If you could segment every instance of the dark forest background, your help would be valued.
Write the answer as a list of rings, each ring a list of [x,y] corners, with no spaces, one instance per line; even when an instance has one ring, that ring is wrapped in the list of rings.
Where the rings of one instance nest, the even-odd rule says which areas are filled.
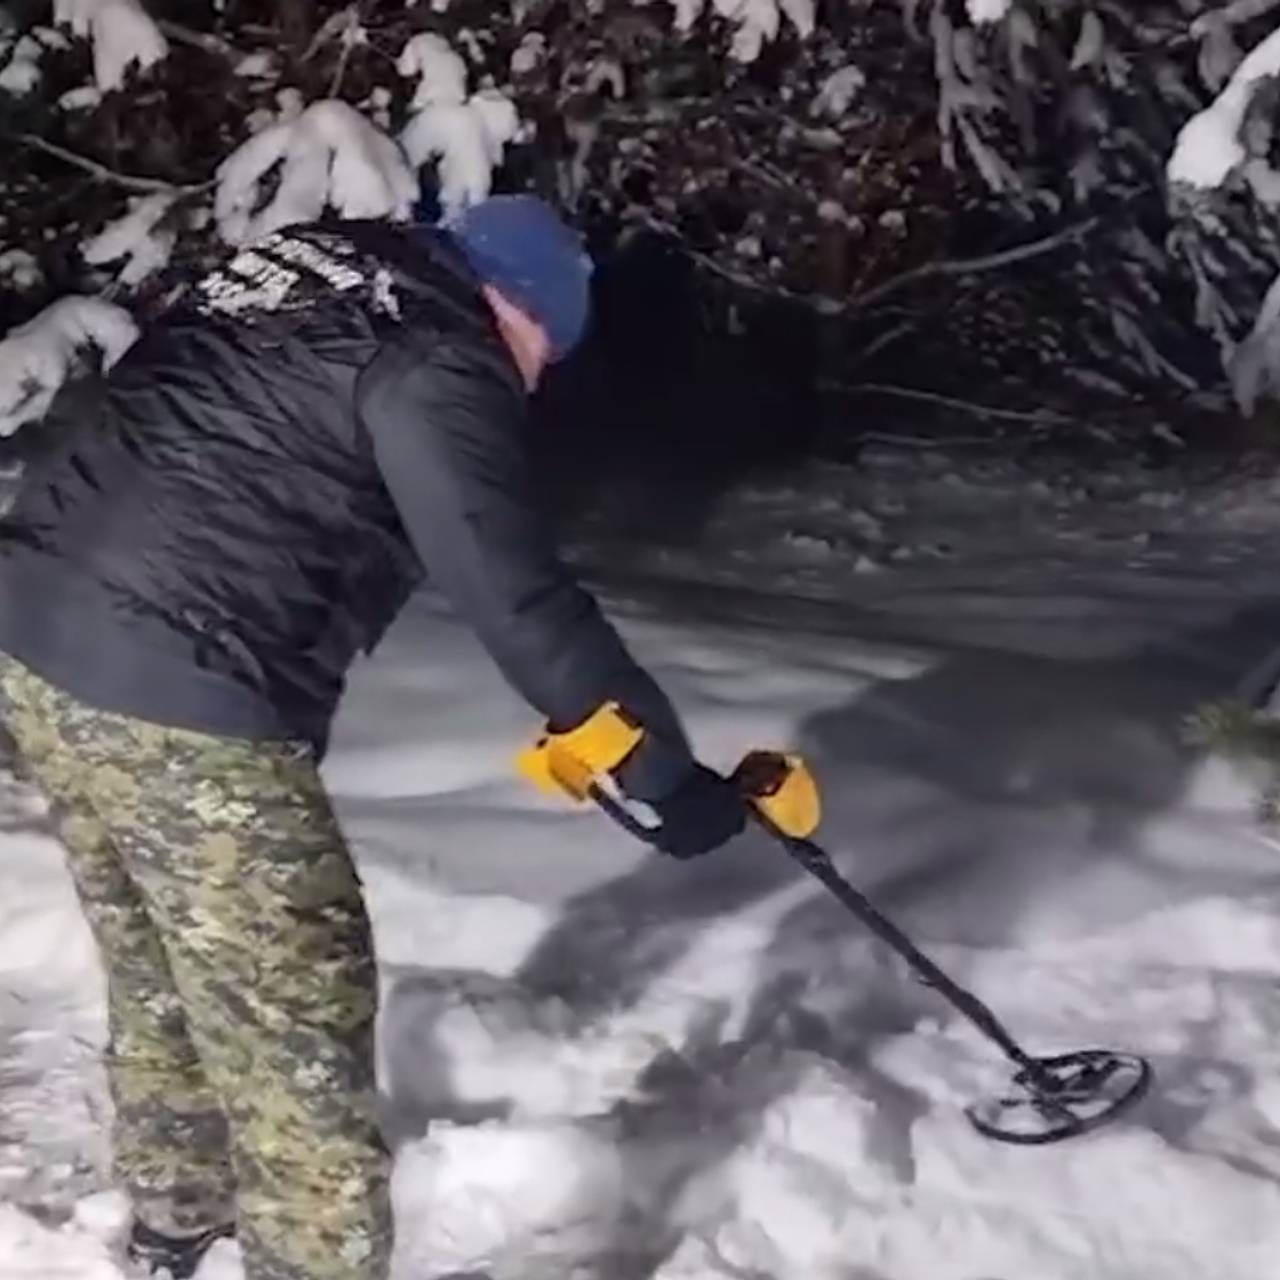
[[[1275,1],[1113,0],[787,0],[501,0],[360,0],[351,6],[313,0],[109,0],[159,36],[164,54],[108,87],[94,61],[93,0],[11,0],[0,13],[0,330],[21,323],[66,292],[100,294],[144,319],[174,285],[223,250],[210,207],[219,164],[274,112],[339,98],[394,136],[414,111],[415,81],[396,66],[409,37],[427,30],[446,38],[466,63],[469,93],[505,95],[522,121],[493,176],[495,190],[534,189],[553,199],[583,228],[598,259],[598,320],[589,347],[550,383],[541,410],[562,422],[561,457],[585,461],[602,450],[755,466],[811,449],[851,457],[869,433],[1172,455],[1189,448],[1270,447],[1274,436],[1271,284],[1280,273],[1273,160],[1277,80],[1261,74],[1239,89],[1241,59],[1273,32]],[[1226,142],[1241,151],[1223,182],[1201,188],[1169,183],[1166,168],[1181,128],[1230,87],[1246,102]],[[168,262],[138,280],[118,262],[85,262],[85,240],[157,191],[172,197],[158,226],[175,240]]]

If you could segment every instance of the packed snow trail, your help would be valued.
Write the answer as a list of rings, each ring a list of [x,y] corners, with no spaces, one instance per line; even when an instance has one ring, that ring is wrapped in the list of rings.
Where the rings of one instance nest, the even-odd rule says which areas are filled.
[[[759,834],[688,866],[649,855],[600,817],[542,800],[515,777],[511,756],[538,728],[527,709],[499,683],[475,641],[427,595],[414,602],[377,657],[356,671],[325,770],[369,890],[385,984],[381,1072],[387,1129],[397,1144],[398,1280],[443,1276],[821,1280],[1255,1280],[1273,1273],[1280,1237],[1280,841],[1251,822],[1249,781],[1181,745],[1178,723],[1200,699],[1231,692],[1280,642],[1279,483],[1270,476],[1084,475],[885,454],[856,470],[820,469],[790,484],[736,490],[714,509],[699,549],[613,540],[604,525],[585,540],[582,557],[637,651],[672,692],[708,762],[727,768],[750,746],[799,747],[825,786],[824,840],[846,872],[1038,1053],[1102,1044],[1149,1055],[1157,1090],[1134,1116],[1086,1138],[1044,1149],[1004,1148],[976,1136],[960,1107],[1007,1074],[999,1056]],[[108,1114],[94,1053],[102,1038],[102,982],[60,860],[25,792],[10,784],[0,826],[0,1280],[111,1279],[124,1207],[101,1187]],[[201,1280],[238,1280],[235,1246],[218,1245]]]

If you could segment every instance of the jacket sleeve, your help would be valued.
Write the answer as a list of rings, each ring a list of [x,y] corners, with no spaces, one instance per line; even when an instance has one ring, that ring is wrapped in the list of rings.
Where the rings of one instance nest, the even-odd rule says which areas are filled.
[[[549,526],[533,496],[525,443],[525,397],[506,367],[506,353],[472,342],[436,342],[427,349],[408,335],[385,346],[360,376],[356,408],[369,435],[382,476],[429,578],[477,635],[511,685],[559,731],[579,724],[606,700],[616,700],[644,724],[652,738],[623,771],[623,786],[637,799],[658,799],[684,780],[691,763],[687,741],[674,710],[651,676],[633,659],[594,601],[560,561]]]

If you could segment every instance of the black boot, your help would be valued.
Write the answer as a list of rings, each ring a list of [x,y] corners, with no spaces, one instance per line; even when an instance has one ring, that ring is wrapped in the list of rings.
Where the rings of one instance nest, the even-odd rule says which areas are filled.
[[[214,1227],[195,1235],[173,1236],[156,1231],[140,1221],[135,1220],[127,1250],[128,1261],[142,1269],[142,1274],[160,1280],[190,1280],[199,1266],[206,1252],[216,1241],[234,1235],[234,1227],[230,1224]]]

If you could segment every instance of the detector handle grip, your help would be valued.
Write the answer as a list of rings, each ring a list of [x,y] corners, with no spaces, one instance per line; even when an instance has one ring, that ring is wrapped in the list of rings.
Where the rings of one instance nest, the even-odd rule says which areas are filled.
[[[618,824],[641,840],[652,840],[656,829],[645,825],[631,810],[617,785],[616,774],[644,741],[647,731],[617,703],[609,701],[573,730],[546,733],[517,757],[517,769],[528,780],[548,794],[566,796],[576,802],[593,802]],[[816,831],[821,819],[821,800],[815,779],[801,756],[782,752],[757,750],[746,754],[730,776],[752,811],[772,832],[793,839],[806,839]]]

